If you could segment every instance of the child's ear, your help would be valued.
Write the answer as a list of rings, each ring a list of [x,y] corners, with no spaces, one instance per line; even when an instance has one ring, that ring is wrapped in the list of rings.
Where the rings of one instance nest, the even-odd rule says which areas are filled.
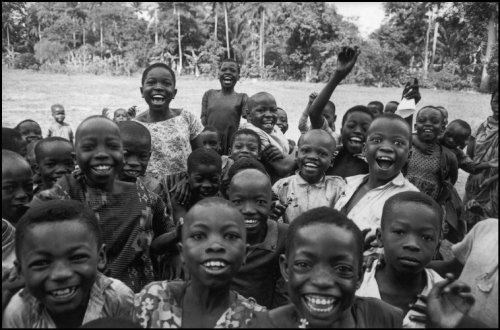
[[[416,122],[414,125],[414,131],[418,130],[417,129],[416,126]]]
[[[383,243],[381,237],[381,229],[380,227],[376,229],[376,239],[379,247],[383,247]]]
[[[106,244],[102,244],[98,252],[98,263],[97,267],[100,271],[105,269],[107,263],[106,248]]]
[[[285,254],[281,254],[279,258],[280,271],[282,276],[286,283],[289,279],[288,268],[288,263]]]

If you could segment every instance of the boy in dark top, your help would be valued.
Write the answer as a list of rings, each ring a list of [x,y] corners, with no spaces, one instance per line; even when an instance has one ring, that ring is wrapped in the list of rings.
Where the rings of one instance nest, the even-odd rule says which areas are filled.
[[[213,126],[217,129],[220,136],[221,146],[221,155],[228,155],[230,146],[230,141],[232,136],[239,126],[241,117],[246,117],[246,103],[248,98],[247,94],[235,92],[234,88],[236,83],[239,79],[239,67],[237,61],[230,59],[226,59],[222,61],[219,71],[219,80],[221,85],[221,89],[217,90],[212,89],[205,92],[202,101],[202,106],[201,121],[204,126]]]

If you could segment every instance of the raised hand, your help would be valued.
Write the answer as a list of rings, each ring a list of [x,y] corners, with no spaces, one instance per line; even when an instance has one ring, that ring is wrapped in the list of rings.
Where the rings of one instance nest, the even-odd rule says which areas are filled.
[[[319,93],[314,92],[310,94],[309,97],[309,104],[313,104],[311,103],[317,98],[318,94]]]
[[[416,104],[420,101],[421,97],[419,90],[418,78],[417,80],[415,77],[413,83],[409,81],[406,84],[403,91],[402,98],[410,99],[414,99]]]
[[[351,71],[355,64],[360,53],[359,47],[355,46],[354,48],[348,47],[343,47],[341,51],[338,56],[336,72],[341,75],[342,78],[346,77]]]

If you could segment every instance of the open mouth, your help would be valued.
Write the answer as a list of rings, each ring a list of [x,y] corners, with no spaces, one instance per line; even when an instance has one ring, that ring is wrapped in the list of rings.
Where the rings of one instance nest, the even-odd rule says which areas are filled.
[[[229,265],[226,261],[219,259],[215,259],[217,260],[208,260],[204,262],[202,264],[206,271],[211,274],[218,274],[224,272],[229,266]]]
[[[364,143],[362,138],[355,136],[350,138],[349,137],[348,141],[351,145],[355,147],[362,148]]]
[[[394,160],[389,157],[381,156],[376,158],[376,161],[378,165],[381,169],[385,170],[389,169],[394,163]]]
[[[151,101],[153,105],[163,105],[165,103],[166,99],[164,96],[160,95],[154,95],[151,97]]]
[[[330,296],[320,295],[307,294],[302,296],[302,300],[307,309],[312,313],[316,314],[319,313],[327,313],[331,312],[338,302],[338,299]]]
[[[259,220],[255,219],[245,219],[245,226],[247,229],[251,229],[257,227],[259,223]]]
[[[100,176],[105,175],[109,175],[111,172],[112,167],[108,165],[98,165],[96,166],[92,166],[91,168],[95,174],[99,175]]]
[[[316,171],[319,167],[317,164],[310,162],[305,162],[303,165],[303,169],[312,171]]]
[[[425,128],[421,131],[425,134],[434,134],[433,130],[429,128]]]
[[[123,173],[127,176],[136,178],[139,177],[141,172],[136,170],[123,170]]]
[[[74,286],[66,288],[46,292],[52,299],[60,301],[66,301],[71,299],[75,294],[78,288],[78,286]]]
[[[229,76],[224,76],[222,80],[223,83],[226,84],[232,84],[234,80],[233,77]]]

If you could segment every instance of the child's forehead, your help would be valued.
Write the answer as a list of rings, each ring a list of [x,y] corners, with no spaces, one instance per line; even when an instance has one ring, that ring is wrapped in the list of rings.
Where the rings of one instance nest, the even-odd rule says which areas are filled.
[[[20,124],[19,127],[23,129],[33,130],[37,130],[41,129],[39,124],[37,122],[31,121],[27,121]]]
[[[387,224],[395,224],[410,221],[413,228],[424,228],[430,225],[439,229],[441,226],[441,220],[438,212],[429,205],[415,201],[404,200],[391,205],[392,206],[387,213],[387,217],[382,220],[385,224],[384,228],[387,228]],[[429,213],[433,214],[430,217],[422,215]],[[412,221],[415,219],[419,219],[419,221]]]
[[[405,137],[409,137],[411,133],[409,127],[404,123],[398,120],[387,118],[381,118],[376,119],[372,122],[366,134],[371,134],[383,132],[386,135],[390,135],[399,134],[403,132]]]
[[[349,113],[346,118],[346,122],[351,121],[355,121],[357,122],[362,121],[371,122],[373,121],[373,117],[367,113],[366,113],[362,111],[353,111]]]
[[[436,108],[430,107],[424,107],[417,113],[417,117],[422,117],[420,116],[428,115],[439,116],[440,118],[444,118],[444,113],[440,110]]]
[[[94,118],[89,120],[88,120],[80,125],[80,126],[77,130],[78,135],[95,136],[100,136],[112,134],[117,134],[115,135],[120,136],[120,131],[117,125],[112,121],[108,119],[104,118]]]
[[[193,165],[189,172],[192,174],[197,173],[195,174],[200,174],[204,173],[205,174],[209,173],[211,174],[215,173],[219,173],[220,171],[216,165],[212,164],[206,164],[198,162],[194,164]]]
[[[73,147],[69,141],[62,141],[58,140],[56,141],[52,141],[44,142],[39,146],[38,147],[38,153],[44,157],[50,156],[52,153],[64,151],[68,153],[71,157],[71,152],[73,151]]]
[[[115,110],[114,114],[127,114],[127,111],[124,109],[119,109]]]
[[[151,76],[157,77],[158,76],[166,76],[163,78],[168,78],[172,80],[174,79],[174,78],[171,72],[167,69],[163,67],[155,67],[149,71],[146,76],[146,79]]]
[[[205,131],[201,133],[200,132],[200,136],[205,139],[214,138],[215,140],[218,136],[218,133],[213,131]]]
[[[31,168],[28,162],[24,158],[16,157],[3,157],[2,162],[2,180],[7,179],[15,174],[21,173],[22,175],[31,177]]]
[[[221,63],[221,68],[226,67],[231,67],[238,68],[238,67],[237,63],[230,61],[225,61]]]
[[[258,144],[258,137],[248,133],[242,133],[237,135],[236,135],[234,139],[234,142],[253,142],[257,144]]]
[[[185,217],[183,228],[189,229],[194,225],[202,225],[208,227],[215,227],[219,224],[226,223],[234,224],[238,227],[244,227],[244,221],[242,215],[237,209],[221,204],[213,204],[199,204],[194,206]],[[205,221],[209,219],[214,221]]]
[[[251,104],[254,106],[251,108],[261,105],[272,105],[276,106],[276,100],[271,94],[263,92],[265,93],[260,93],[256,95],[254,95],[250,98]]]
[[[308,245],[312,246],[313,245],[321,244],[322,241],[327,243],[329,247],[340,246],[338,245],[350,246],[354,252],[358,248],[356,239],[354,233],[350,230],[348,228],[342,227],[334,223],[316,222],[311,223],[297,229],[293,238],[293,246],[295,250]],[[321,252],[333,254],[336,254],[336,249],[332,248],[328,248]],[[352,254],[357,257],[356,253]]]
[[[283,116],[287,117],[287,115],[286,111],[281,108],[277,108],[277,111],[279,116]]]
[[[130,132],[126,132],[120,131],[120,134],[122,139],[123,147],[129,147],[144,148],[146,149],[151,147],[151,141],[146,136],[142,135],[131,134]]]

